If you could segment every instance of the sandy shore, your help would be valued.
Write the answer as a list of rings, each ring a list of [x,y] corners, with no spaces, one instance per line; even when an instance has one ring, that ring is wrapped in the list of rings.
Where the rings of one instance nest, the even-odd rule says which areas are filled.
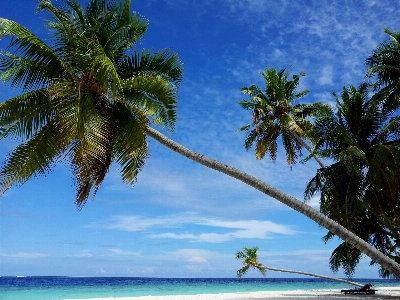
[[[121,300],[211,300],[253,300],[257,299],[284,300],[307,299],[312,299],[316,298],[330,300],[351,299],[355,300],[364,299],[400,299],[400,288],[395,288],[392,287],[388,288],[379,288],[375,295],[361,295],[341,294],[340,290],[319,290],[303,291],[305,290],[297,291],[273,291],[251,292],[230,293],[218,294],[181,295],[167,296],[142,296],[142,297],[96,298],[89,300],[108,300],[112,299]]]

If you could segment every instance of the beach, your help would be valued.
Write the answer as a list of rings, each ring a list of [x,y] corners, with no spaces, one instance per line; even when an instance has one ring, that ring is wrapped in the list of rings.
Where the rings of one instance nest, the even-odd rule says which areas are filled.
[[[281,300],[310,299],[324,299],[328,300],[333,299],[333,300],[348,299],[356,300],[363,299],[363,300],[370,299],[400,299],[400,288],[392,287],[387,288],[379,288],[375,295],[367,295],[363,294],[359,295],[355,294],[342,294],[339,289],[325,290],[309,290],[287,291],[271,291],[249,292],[226,293],[214,294],[181,295],[157,296],[123,297],[93,298],[89,300],[109,300],[111,299],[118,300],[211,300],[247,300],[266,299],[275,300],[273,299]],[[87,300],[89,299],[74,299],[77,300]]]

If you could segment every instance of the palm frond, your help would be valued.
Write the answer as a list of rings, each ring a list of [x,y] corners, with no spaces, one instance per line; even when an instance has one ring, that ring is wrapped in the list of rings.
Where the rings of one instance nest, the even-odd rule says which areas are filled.
[[[58,144],[59,131],[50,123],[31,139],[15,148],[7,158],[0,171],[0,194],[2,194],[14,185],[21,185],[32,177],[48,174],[51,171],[52,165],[61,153],[62,147]]]
[[[53,50],[45,43],[35,35],[27,29],[21,25],[13,21],[4,18],[0,18],[0,39],[6,36],[11,36],[12,39],[8,47],[8,49],[17,55],[21,56],[28,60],[36,61],[36,62],[48,65],[52,65],[53,68],[57,68],[64,69],[64,64]],[[3,67],[0,71],[4,71]]]
[[[53,79],[61,76],[63,70],[45,62],[30,60],[12,54],[8,52],[0,51],[0,70],[5,70],[0,73],[0,80],[7,82],[13,87],[21,87],[23,91],[29,91],[50,85]]]
[[[54,115],[54,103],[51,102],[48,96],[46,89],[42,89],[26,93],[7,100],[0,104],[0,124],[1,134],[0,139],[9,136],[9,135],[18,136],[25,140],[30,138],[35,135],[51,120]]]
[[[159,76],[170,82],[178,87],[180,84],[182,77],[182,63],[177,54],[170,51],[171,50],[166,49],[153,53],[144,49],[141,53],[135,52],[133,56],[124,58],[118,65],[118,71],[122,79],[128,80],[143,74],[146,75]]]
[[[114,108],[114,120],[115,124],[114,129],[115,140],[114,138],[113,157],[115,160],[121,167],[121,175],[125,183],[131,186],[136,182],[139,171],[144,167],[145,160],[148,156],[148,152],[146,140],[144,134],[146,122],[146,117],[143,113],[139,111],[134,115],[132,114],[132,110],[121,104],[117,103]],[[136,128],[133,132],[132,128]]]
[[[176,113],[175,109],[177,100],[176,97],[176,88],[169,85],[169,82],[160,77],[149,75],[144,75],[123,81],[124,94],[127,100],[133,105],[140,108],[142,111],[150,116],[155,124],[164,126],[170,130],[174,130],[174,123],[176,119]]]

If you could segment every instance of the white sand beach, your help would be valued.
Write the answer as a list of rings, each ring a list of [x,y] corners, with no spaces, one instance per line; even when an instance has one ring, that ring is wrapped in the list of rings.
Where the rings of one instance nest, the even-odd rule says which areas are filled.
[[[250,292],[227,293],[215,294],[182,295],[162,296],[155,296],[127,297],[95,298],[89,300],[108,300],[112,299],[119,300],[211,300],[246,300],[267,299],[274,300],[272,299],[283,300],[308,299],[314,299],[316,298],[330,300],[350,299],[354,300],[379,299],[400,299],[400,288],[389,287],[391,288],[379,288],[375,295],[370,295],[341,294],[340,290],[312,290],[306,291],[302,290],[294,291],[272,291]],[[81,300],[85,299],[77,299]]]

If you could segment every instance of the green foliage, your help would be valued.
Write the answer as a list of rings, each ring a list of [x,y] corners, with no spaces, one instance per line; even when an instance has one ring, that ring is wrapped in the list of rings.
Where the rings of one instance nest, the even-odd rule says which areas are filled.
[[[243,259],[242,263],[244,266],[240,269],[237,271],[237,275],[238,279],[241,279],[248,271],[252,269],[258,269],[264,277],[266,274],[266,269],[263,265],[258,262],[258,256],[257,252],[259,248],[255,247],[251,248],[243,247],[243,251],[237,251],[235,255],[236,260],[237,259]]]
[[[145,131],[150,121],[173,131],[176,117],[176,94],[182,75],[182,64],[177,55],[167,49],[154,53],[148,50],[136,51],[136,43],[145,35],[149,21],[135,13],[131,13],[130,0],[122,2],[101,0],[91,0],[84,10],[76,0],[64,0],[62,5],[53,5],[52,1],[44,0],[38,3],[38,10],[47,14],[47,26],[51,34],[50,44],[45,43],[27,29],[13,21],[0,18],[0,38],[10,36],[11,41],[7,49],[0,52],[0,80],[22,90],[23,94],[0,103],[0,138],[16,136],[23,142],[9,154],[0,171],[0,194],[16,184],[22,184],[31,178],[49,173],[55,163],[60,161],[70,165],[76,188],[76,203],[79,208],[86,202],[90,194],[94,197],[112,163],[119,164],[122,180],[129,185],[134,184],[139,172],[143,167],[148,154]]]
[[[321,157],[332,159],[334,163],[327,167],[319,169],[316,175],[309,182],[306,188],[305,195],[306,199],[310,199],[317,192],[321,194],[320,208],[323,213],[374,246],[385,254],[389,255],[394,252],[393,239],[398,236],[400,227],[400,212],[398,202],[400,194],[400,155],[400,143],[397,139],[399,117],[390,113],[385,107],[385,103],[377,101],[375,97],[369,97],[370,90],[368,85],[363,84],[358,88],[352,85],[344,88],[339,98],[335,93],[337,108],[336,113],[332,110],[316,118],[315,128],[320,138],[315,147],[315,153]],[[341,265],[349,277],[353,274],[362,254],[359,250],[344,242],[336,248],[332,255],[330,262],[331,268],[336,272]],[[325,237],[325,242],[334,236],[329,232]]]
[[[249,132],[244,143],[246,150],[251,149],[254,144],[255,150],[256,158],[260,160],[268,153],[274,162],[276,158],[278,146],[278,138],[281,138],[286,152],[287,161],[289,165],[295,163],[304,145],[300,139],[305,138],[312,142],[318,137],[311,132],[313,128],[309,118],[314,115],[318,114],[325,107],[321,103],[309,104],[294,104],[295,101],[302,98],[308,94],[308,90],[297,92],[300,78],[306,74],[301,72],[300,75],[293,75],[291,80],[287,71],[283,69],[278,72],[273,67],[261,73],[265,81],[265,89],[263,90],[254,85],[242,88],[241,92],[249,96],[251,100],[243,100],[238,103],[245,109],[253,112],[252,122],[239,129],[243,131]]]

